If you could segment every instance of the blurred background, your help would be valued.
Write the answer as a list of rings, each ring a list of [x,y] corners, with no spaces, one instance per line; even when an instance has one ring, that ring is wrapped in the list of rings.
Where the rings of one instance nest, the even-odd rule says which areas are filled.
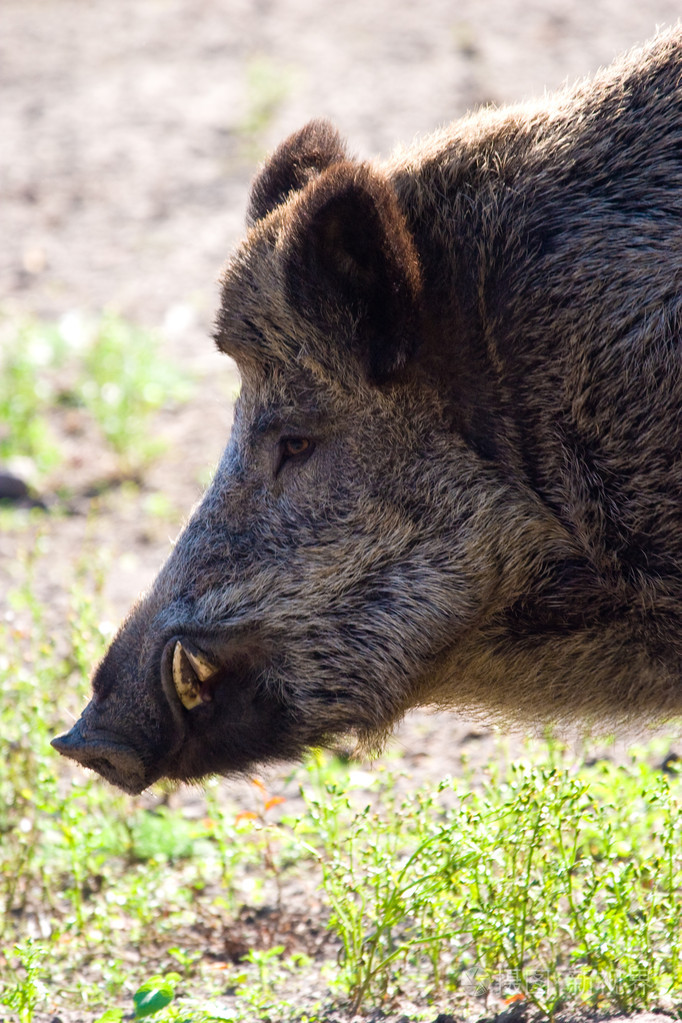
[[[407,142],[482,104],[523,100],[589,73],[676,20],[682,10],[675,0],[440,0],[322,3],[309,0],[70,0],[3,0],[0,16],[0,196],[4,244],[0,256],[0,295],[12,309],[50,317],[75,309],[113,307],[125,317],[160,326],[176,302],[188,303],[201,325],[209,324],[216,298],[212,281],[240,233],[249,180],[258,161],[285,135],[315,115],[331,117],[359,156],[387,155],[398,141]]]

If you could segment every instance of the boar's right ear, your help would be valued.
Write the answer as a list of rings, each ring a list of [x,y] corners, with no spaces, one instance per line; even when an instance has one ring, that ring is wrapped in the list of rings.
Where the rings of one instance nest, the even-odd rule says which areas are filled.
[[[332,166],[306,189],[288,224],[286,248],[286,281],[289,303],[337,344],[347,344],[359,359],[371,384],[389,383],[404,368],[416,350],[422,274],[415,245],[391,182],[369,166],[345,161]]]
[[[302,189],[314,178],[334,163],[347,159],[345,147],[338,133],[327,120],[313,120],[284,141],[267,160],[253,182],[247,214],[247,225],[252,226],[267,215],[285,200],[290,193]]]

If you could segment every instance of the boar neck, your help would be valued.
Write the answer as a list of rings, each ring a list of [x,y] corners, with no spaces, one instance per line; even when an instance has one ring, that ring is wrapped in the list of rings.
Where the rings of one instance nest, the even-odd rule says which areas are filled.
[[[414,236],[425,274],[421,367],[444,397],[454,427],[474,449],[531,489],[581,544],[604,579],[638,588],[643,576],[679,586],[682,557],[682,436],[679,352],[672,353],[671,326],[679,316],[677,295],[682,259],[673,260],[656,217],[642,211],[642,199],[628,187],[628,176],[644,169],[626,166],[627,154],[614,154],[614,168],[602,167],[598,179],[583,152],[592,142],[574,131],[575,161],[566,158],[566,122],[540,114],[523,129],[508,126],[506,139],[492,116],[489,149],[504,152],[496,163],[482,156],[480,136],[470,145],[463,135],[426,154],[417,167],[408,160],[394,178],[400,202]],[[623,265],[622,246],[634,236],[647,246],[647,260],[656,271],[648,282],[647,303],[634,305],[631,299],[640,265]],[[673,206],[682,218],[681,172],[665,176],[653,173],[647,203],[662,210]],[[646,463],[650,450],[659,451],[664,470],[653,472]],[[551,149],[552,130],[563,137],[562,159]],[[593,260],[584,254],[598,249]]]

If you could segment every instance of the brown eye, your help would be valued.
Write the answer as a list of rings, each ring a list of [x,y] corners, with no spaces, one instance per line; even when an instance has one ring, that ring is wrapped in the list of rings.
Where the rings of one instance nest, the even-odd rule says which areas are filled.
[[[308,452],[311,446],[311,442],[306,438],[288,438],[282,440],[282,451],[285,457],[296,457]]]
[[[287,461],[297,459],[304,461],[312,452],[314,448],[314,444],[310,439],[302,437],[289,437],[280,439],[276,465],[275,470],[275,476]]]

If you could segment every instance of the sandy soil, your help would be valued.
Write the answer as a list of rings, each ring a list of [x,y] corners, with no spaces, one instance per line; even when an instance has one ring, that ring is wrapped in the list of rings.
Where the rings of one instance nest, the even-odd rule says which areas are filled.
[[[112,564],[106,593],[113,619],[121,616],[140,590],[150,582],[228,434],[235,369],[207,339],[217,299],[216,279],[221,265],[241,234],[249,182],[257,162],[281,137],[315,115],[332,117],[359,155],[383,154],[485,102],[501,103],[530,97],[590,72],[677,19],[680,9],[677,0],[426,0],[348,0],[336,4],[298,0],[3,0],[0,16],[0,309],[54,319],[74,309],[96,312],[106,306],[135,321],[163,329],[169,353],[198,381],[193,399],[177,413],[161,415],[157,429],[168,441],[167,453],[147,472],[137,498],[124,497],[115,490],[100,498],[93,517],[89,487],[103,474],[99,453],[84,439],[63,474],[76,491],[70,514],[48,525],[50,557],[41,583],[45,598],[60,606],[65,573],[85,544],[107,551]],[[451,716],[409,718],[398,739],[406,767],[419,779],[456,769],[465,745],[470,756],[488,755],[487,730]],[[17,535],[0,534],[0,589],[17,580],[16,548],[34,542],[32,525]],[[163,491],[174,510],[170,523],[145,514],[146,497]]]

